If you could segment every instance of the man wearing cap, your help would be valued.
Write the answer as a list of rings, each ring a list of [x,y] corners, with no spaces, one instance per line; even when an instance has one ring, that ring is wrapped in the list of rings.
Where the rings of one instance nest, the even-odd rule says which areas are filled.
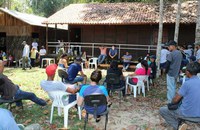
[[[10,100],[13,99],[25,99],[25,100],[27,99],[32,101],[39,105],[44,106],[46,105],[46,102],[42,99],[38,98],[34,93],[30,92],[26,92],[21,90],[18,85],[15,85],[8,77],[3,74],[4,69],[4,65],[2,60],[0,60],[0,94],[2,98]],[[16,106],[21,107],[22,107],[22,101],[18,101],[17,103],[16,101]]]
[[[40,60],[40,69],[42,67],[41,62],[42,62],[42,58],[44,58],[46,54],[46,50],[43,45],[42,47],[41,45],[41,48],[39,52]]]
[[[54,81],[55,74],[56,72],[57,66],[56,64],[52,64],[46,67],[47,80],[42,80],[40,84],[43,89],[47,92],[52,91],[63,91],[68,92],[74,94],[78,91],[79,91],[79,88],[73,85],[67,84],[62,83],[64,82],[58,81]],[[69,103],[74,102],[72,101],[76,100],[76,95],[70,95],[69,98]]]
[[[25,65],[28,64],[30,68],[31,68],[31,67],[28,61],[29,61],[29,57],[30,49],[29,45],[27,45],[26,41],[23,41],[22,45],[24,45],[22,57],[22,69],[25,70]]]
[[[180,70],[182,59],[182,55],[180,51],[178,50],[177,49],[177,43],[175,41],[171,40],[167,43],[168,48],[170,52],[167,56],[166,68],[167,80],[167,98],[169,103],[171,103],[172,100],[175,95],[176,89],[176,79],[178,76]]]
[[[194,42],[196,49],[197,47],[196,58],[197,62],[200,63],[200,42],[196,42],[195,44]]]
[[[87,76],[83,73],[81,65],[80,65],[82,61],[81,56],[80,58],[79,56],[75,58],[74,63],[72,63],[69,67],[67,71],[68,76],[65,82],[68,83],[73,84],[79,82],[83,82],[81,83],[86,84],[87,78]],[[78,76],[77,76],[80,71],[80,74],[82,75]]]

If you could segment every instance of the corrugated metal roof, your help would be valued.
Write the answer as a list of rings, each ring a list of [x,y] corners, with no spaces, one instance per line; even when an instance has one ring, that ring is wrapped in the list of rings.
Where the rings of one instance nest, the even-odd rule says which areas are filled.
[[[48,18],[44,23],[53,24],[57,23],[58,24],[110,24],[117,25],[122,24],[120,25],[137,24],[157,24],[159,21],[159,5],[157,4],[139,3],[132,2],[134,3],[108,3],[80,4],[72,4],[68,6],[57,12]],[[182,4],[182,10],[181,23],[195,23],[196,19],[197,1],[188,1],[183,3]],[[175,23],[176,15],[176,4],[169,4],[164,6],[164,20],[163,18],[164,23]],[[188,4],[190,8],[186,7]]]
[[[4,8],[0,8],[0,11],[2,11],[16,18],[17,19],[18,19],[30,25],[35,26],[46,27],[46,25],[44,24],[41,23],[47,20],[47,18],[45,17],[37,16],[32,14],[22,13],[17,11],[5,9]],[[59,29],[63,29],[67,30],[68,28],[68,27],[66,24],[65,26],[59,25],[58,27]],[[56,28],[52,25],[48,27],[52,28]]]

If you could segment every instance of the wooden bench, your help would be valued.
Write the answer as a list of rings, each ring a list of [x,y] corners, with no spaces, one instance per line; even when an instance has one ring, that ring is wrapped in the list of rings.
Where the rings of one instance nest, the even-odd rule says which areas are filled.
[[[7,108],[8,109],[12,110],[10,109],[12,109],[12,104],[18,101],[21,101],[23,99],[6,99],[0,98],[0,105],[5,104],[3,103],[8,103]],[[22,108],[23,110],[23,105]]]
[[[110,64],[101,64],[97,67],[104,68],[109,68],[110,66]],[[130,65],[129,68],[131,69],[135,69],[137,67],[134,65]],[[121,65],[118,65],[119,68],[123,68],[123,65],[119,64]]]

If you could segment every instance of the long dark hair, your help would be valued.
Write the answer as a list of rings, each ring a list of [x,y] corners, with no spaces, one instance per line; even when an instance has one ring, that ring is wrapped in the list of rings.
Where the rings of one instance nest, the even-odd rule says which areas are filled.
[[[145,68],[146,72],[145,70],[147,76],[148,68],[148,64],[146,60],[142,60],[141,63]]]
[[[110,68],[114,69],[118,69],[118,62],[114,60],[112,62],[111,60],[110,67]]]

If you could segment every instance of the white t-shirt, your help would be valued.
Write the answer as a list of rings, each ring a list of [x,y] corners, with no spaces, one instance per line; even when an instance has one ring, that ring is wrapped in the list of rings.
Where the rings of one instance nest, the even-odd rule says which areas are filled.
[[[136,70],[140,68],[142,68],[141,63],[138,63],[136,66]]]
[[[166,58],[169,53],[171,53],[166,49],[162,49],[161,52],[160,63],[165,63],[167,61]]]
[[[37,49],[38,45],[38,43],[37,42],[33,42],[32,45],[32,47]]]
[[[42,56],[46,54],[46,49],[40,49],[39,55],[40,54]]]
[[[200,50],[199,48],[196,54],[196,57],[197,61],[200,60]]]
[[[70,87],[75,88],[75,85],[67,84],[62,83],[64,82],[58,81],[52,81],[42,80],[40,84],[44,91],[48,92],[53,91],[62,91],[66,92],[67,88]],[[64,104],[68,104],[68,98],[62,100]],[[52,99],[51,96],[50,98]]]
[[[30,50],[29,45],[26,44],[24,47],[22,57],[29,57]]]

